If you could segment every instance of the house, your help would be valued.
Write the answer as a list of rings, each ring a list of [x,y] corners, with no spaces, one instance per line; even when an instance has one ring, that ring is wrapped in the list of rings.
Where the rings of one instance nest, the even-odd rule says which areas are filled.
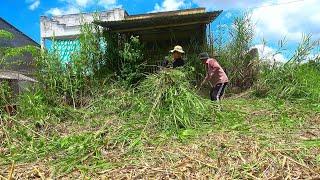
[[[222,11],[206,12],[205,8],[199,8],[166,12],[151,13],[136,15],[130,15],[124,10],[120,8],[116,8],[112,10],[94,13],[84,13],[56,16],[49,17],[45,16],[40,17],[41,41],[41,47],[46,49],[46,41],[55,39],[55,44],[60,54],[62,61],[68,61],[73,51],[77,50],[79,47],[79,43],[77,39],[81,32],[81,25],[84,23],[95,23],[99,25],[105,30],[115,32],[127,37],[132,35],[139,36],[140,40],[144,43],[147,50],[152,54],[167,54],[170,48],[178,44],[184,46],[188,52],[193,52],[198,53],[200,50],[196,48],[207,43],[207,26],[220,15]]]
[[[207,26],[220,15],[222,11],[206,12],[205,8],[195,8],[193,9],[181,10],[175,11],[152,13],[136,15],[126,15],[123,20],[115,21],[97,21],[95,22],[107,30],[113,32],[121,34],[129,37],[132,35],[139,36],[141,42],[143,42],[150,54],[167,54],[172,47],[176,45],[180,45],[186,48],[188,53],[201,53],[199,48],[207,43]]]
[[[0,39],[0,47],[21,47],[29,45],[40,47],[40,45],[32,39],[18,29],[8,22],[2,18],[0,16],[0,29],[3,30],[7,31],[13,34],[14,38],[11,40],[4,39]],[[0,64],[0,70],[4,70],[8,71],[9,70],[18,72],[25,75],[32,76],[34,72],[35,69],[34,64],[34,60],[31,54],[29,53],[24,53],[23,55],[11,58],[5,59],[5,64]]]
[[[54,40],[55,44],[55,48],[57,49],[61,59],[64,62],[68,62],[73,52],[79,49],[80,45],[78,39],[81,33],[81,26],[86,23],[92,23],[96,19],[103,21],[116,21],[123,20],[126,15],[127,17],[127,12],[119,8],[115,8],[115,9],[93,13],[83,13],[62,15],[49,17],[50,16],[40,16],[40,21],[41,49],[51,49],[50,43]]]

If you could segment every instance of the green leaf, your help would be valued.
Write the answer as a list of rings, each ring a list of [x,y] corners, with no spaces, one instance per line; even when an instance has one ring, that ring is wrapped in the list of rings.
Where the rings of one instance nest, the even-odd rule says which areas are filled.
[[[10,40],[14,39],[14,35],[13,34],[9,32],[4,30],[0,30],[0,39],[5,39]]]

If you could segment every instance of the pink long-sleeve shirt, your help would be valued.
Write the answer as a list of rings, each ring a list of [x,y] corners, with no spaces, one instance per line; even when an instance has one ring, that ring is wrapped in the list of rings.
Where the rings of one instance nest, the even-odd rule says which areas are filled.
[[[229,80],[224,70],[223,69],[215,59],[211,58],[206,61],[207,69],[207,73],[206,80],[210,82],[211,84],[211,85],[215,86],[220,83],[225,83],[229,82]]]

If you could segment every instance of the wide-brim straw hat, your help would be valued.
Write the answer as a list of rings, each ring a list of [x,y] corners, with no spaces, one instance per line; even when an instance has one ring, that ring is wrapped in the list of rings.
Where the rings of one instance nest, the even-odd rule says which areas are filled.
[[[175,52],[179,52],[184,54],[186,52],[184,52],[182,47],[178,45],[174,47],[174,49],[170,51],[171,53]]]

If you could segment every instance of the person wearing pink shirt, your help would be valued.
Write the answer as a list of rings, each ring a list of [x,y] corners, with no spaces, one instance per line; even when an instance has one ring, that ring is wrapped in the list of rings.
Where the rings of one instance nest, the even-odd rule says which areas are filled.
[[[210,58],[208,54],[209,53],[203,52],[205,53],[200,53],[199,57],[203,64],[205,64],[206,68],[207,75],[206,76],[202,83],[201,82],[200,88],[206,83],[210,84],[212,88],[210,92],[210,97],[212,101],[219,101],[223,95],[226,87],[228,84],[229,80],[225,72],[215,58]]]

